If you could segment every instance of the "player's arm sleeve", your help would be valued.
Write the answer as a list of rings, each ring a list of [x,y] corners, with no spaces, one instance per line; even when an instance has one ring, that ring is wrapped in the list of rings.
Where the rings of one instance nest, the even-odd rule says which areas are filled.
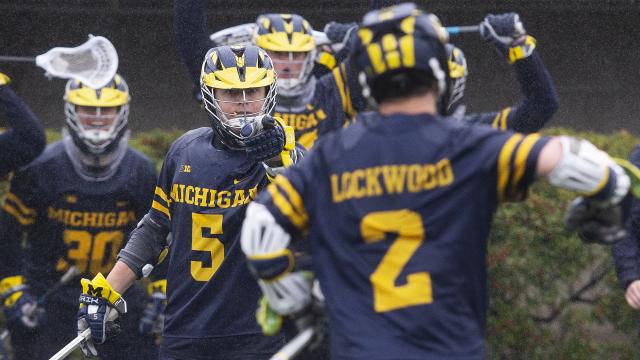
[[[209,48],[215,46],[208,38],[206,19],[206,4],[205,0],[174,0],[174,30],[177,47],[180,55],[196,88],[199,89],[199,80],[202,62],[205,55]]]
[[[22,241],[23,233],[29,229],[36,221],[39,209],[36,205],[44,200],[38,197],[44,194],[38,194],[34,177],[35,175],[28,172],[17,172],[13,179],[1,207],[0,214],[0,278],[21,274],[23,254]]]
[[[527,133],[537,132],[550,120],[559,107],[558,95],[550,75],[537,50],[534,50],[531,56],[525,58],[517,61],[513,65],[525,99],[518,105],[512,108],[506,108],[499,115],[505,118],[507,128],[518,132]]]
[[[626,222],[627,236],[612,246],[612,253],[619,283],[622,288],[626,289],[633,280],[640,280],[640,201],[634,197],[631,201],[631,208]],[[636,147],[631,155],[630,160],[635,166],[640,166],[640,147]]]
[[[325,108],[327,112],[327,117],[319,124],[318,133],[319,137],[343,127],[354,119],[357,113],[365,110],[366,106],[366,101],[362,95],[362,89],[358,82],[354,67],[347,62],[343,62],[329,73],[325,75],[320,79],[322,92],[321,96],[325,96]]]
[[[497,141],[492,145],[494,151],[492,164],[495,165],[491,171],[493,180],[494,178],[495,193],[499,202],[515,201],[520,201],[526,198],[528,188],[535,181],[538,157],[544,145],[548,142],[550,138],[534,134],[527,135],[518,133],[507,132],[496,137],[492,142]],[[496,143],[498,147],[493,147]]]
[[[37,157],[44,149],[46,142],[44,131],[42,125],[33,112],[22,101],[9,86],[0,86],[0,109],[6,116],[10,129],[4,133],[0,135],[0,177],[11,171],[27,164]]]
[[[172,175],[175,168],[172,158],[172,152],[171,148],[163,164],[158,181],[153,191],[153,196],[149,211],[143,218],[132,232],[125,246],[118,255],[118,259],[126,264],[139,278],[143,275],[142,270],[146,264],[156,265],[161,259],[163,252],[167,247],[167,236],[170,232],[171,216],[171,201],[168,195],[170,192]]]

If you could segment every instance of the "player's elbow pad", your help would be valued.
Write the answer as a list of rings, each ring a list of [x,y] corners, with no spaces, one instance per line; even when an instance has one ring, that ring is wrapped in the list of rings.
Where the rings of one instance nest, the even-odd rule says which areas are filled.
[[[293,254],[287,248],[290,242],[290,235],[278,224],[273,216],[264,205],[257,203],[249,203],[241,234],[241,246],[243,251],[247,257],[250,269],[255,276],[266,281],[275,281],[292,271],[295,265]]]
[[[562,159],[548,175],[548,179],[553,185],[575,191],[599,201],[615,204],[619,203],[629,190],[630,180],[622,168],[618,165],[604,152],[598,149],[588,141],[564,136],[560,140],[562,147]]]
[[[151,219],[147,213],[132,232],[126,246],[120,252],[118,256],[119,260],[124,262],[136,275],[139,279],[143,274],[142,269],[147,264],[157,265],[161,252],[166,248],[166,241],[168,230]]]

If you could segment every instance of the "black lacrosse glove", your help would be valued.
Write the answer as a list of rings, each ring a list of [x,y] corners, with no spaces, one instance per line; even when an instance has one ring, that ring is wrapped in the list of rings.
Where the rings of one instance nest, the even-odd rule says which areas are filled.
[[[498,15],[488,14],[480,25],[480,34],[483,40],[494,44],[500,53],[508,57],[511,63],[527,57],[531,55],[536,46],[536,42],[534,38],[527,35],[526,31],[518,13],[507,13]]]
[[[245,149],[249,158],[257,163],[271,159],[279,155],[284,149],[286,139],[285,136],[285,131],[282,125],[271,116],[265,115],[261,121],[261,128],[256,135],[248,137],[244,140]],[[248,125],[240,131],[245,132],[245,128],[252,125]]]
[[[565,229],[570,232],[576,231],[581,240],[587,243],[596,243],[606,245],[611,245],[622,239],[626,236],[626,231],[623,224],[622,207],[619,203],[618,205],[605,204],[588,197],[577,197],[570,205],[565,217]]]

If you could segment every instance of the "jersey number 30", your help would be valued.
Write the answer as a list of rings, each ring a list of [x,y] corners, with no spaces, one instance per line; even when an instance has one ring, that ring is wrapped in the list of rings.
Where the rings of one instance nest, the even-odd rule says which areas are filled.
[[[190,269],[193,279],[205,282],[210,280],[223,262],[224,258],[224,245],[215,235],[222,235],[223,214],[202,214],[192,213],[192,251],[205,252],[210,256],[210,262],[205,262],[197,260],[191,260],[190,265]],[[210,267],[204,264],[211,263]]]
[[[408,274],[405,284],[395,285],[403,269],[423,242],[425,234],[422,219],[418,213],[405,209],[401,210],[374,212],[367,215],[363,218],[360,225],[361,235],[366,243],[373,243],[385,240],[387,234],[396,234],[397,238],[391,245],[370,278],[373,290],[374,308],[377,313],[395,310],[406,307],[432,303],[432,293],[431,278],[428,272],[421,272]]]

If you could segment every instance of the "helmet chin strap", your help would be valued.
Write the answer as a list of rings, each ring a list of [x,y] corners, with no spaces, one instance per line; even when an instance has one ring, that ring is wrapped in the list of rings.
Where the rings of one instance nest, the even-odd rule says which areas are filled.
[[[75,171],[79,176],[88,181],[102,181],[107,180],[115,174],[120,164],[126,153],[130,132],[128,129],[123,136],[122,136],[114,150],[108,153],[98,154],[93,154],[82,151],[75,143],[65,127],[62,132],[64,149],[71,161]]]

